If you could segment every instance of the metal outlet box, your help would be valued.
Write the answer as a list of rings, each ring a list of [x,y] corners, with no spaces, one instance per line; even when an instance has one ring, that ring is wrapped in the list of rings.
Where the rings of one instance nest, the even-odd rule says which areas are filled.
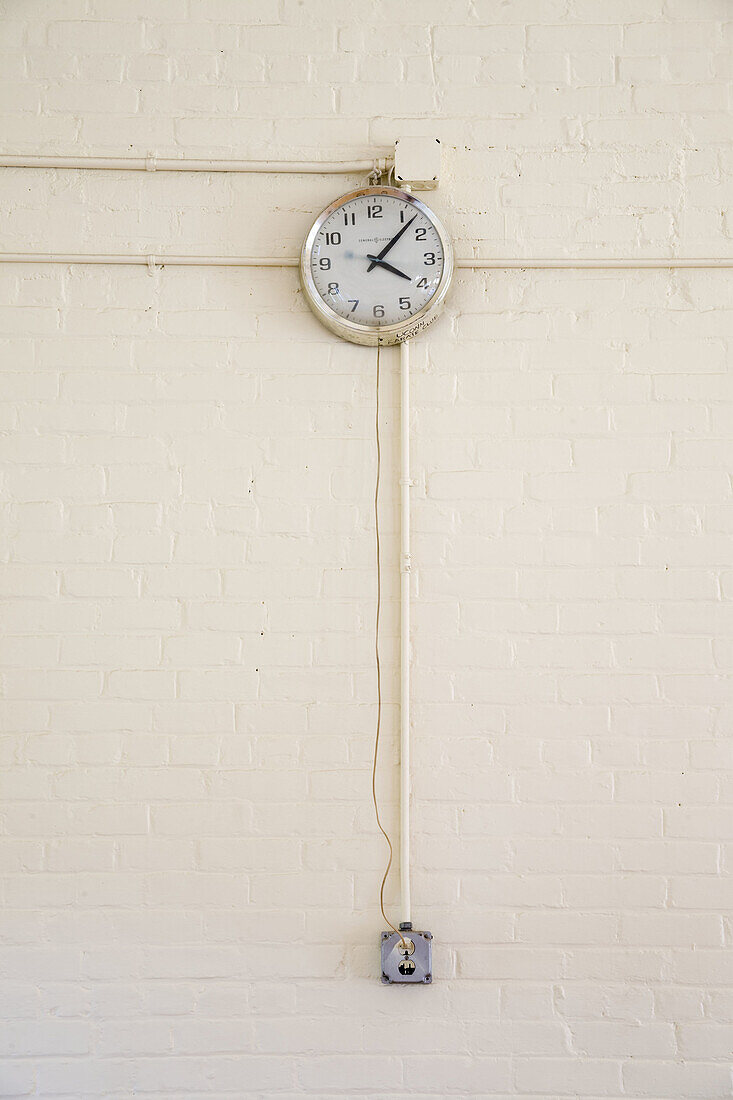
[[[394,180],[396,186],[409,186],[416,190],[434,190],[439,186],[441,169],[441,144],[439,139],[426,137],[402,137],[395,141]]]
[[[402,933],[383,932],[381,938],[381,961],[382,975],[381,979],[384,984],[430,984],[432,980],[432,933],[425,931],[411,931]],[[407,953],[402,946],[404,934],[404,940],[413,943],[414,949]]]

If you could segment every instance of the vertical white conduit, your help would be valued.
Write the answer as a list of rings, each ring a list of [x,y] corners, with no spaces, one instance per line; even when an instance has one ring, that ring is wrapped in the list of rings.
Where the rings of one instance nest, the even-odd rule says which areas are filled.
[[[409,342],[404,340],[400,345],[401,404],[400,411],[401,468],[400,473],[400,570],[401,574],[400,595],[400,861],[401,917],[403,923],[411,922],[410,863],[410,598],[411,570],[410,545],[410,437]]]

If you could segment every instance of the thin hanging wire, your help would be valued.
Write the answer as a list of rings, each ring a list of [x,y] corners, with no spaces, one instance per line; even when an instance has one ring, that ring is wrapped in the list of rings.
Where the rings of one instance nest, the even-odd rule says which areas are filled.
[[[375,658],[377,689],[377,716],[372,769],[372,796],[377,824],[386,841],[389,851],[389,859],[381,883],[379,896],[381,913],[386,924],[400,936],[402,946],[406,949],[408,945],[403,935],[387,917],[384,904],[384,889],[392,865],[394,853],[392,842],[381,821],[376,790],[376,781],[382,712],[381,668],[379,648],[379,635],[381,604],[381,559],[379,525],[379,496],[381,465],[381,448],[379,422],[380,364],[380,347],[378,343],[376,359],[375,439],[376,445],[376,471],[374,503],[377,589],[375,628]]]

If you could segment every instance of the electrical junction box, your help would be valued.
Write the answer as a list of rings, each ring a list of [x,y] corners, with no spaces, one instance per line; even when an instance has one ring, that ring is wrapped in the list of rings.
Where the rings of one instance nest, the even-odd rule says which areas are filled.
[[[439,186],[441,165],[441,144],[439,138],[409,137],[407,138],[398,138],[395,143],[394,172],[394,182],[397,187],[406,186],[418,190],[434,190]]]
[[[430,984],[432,980],[432,933],[425,931],[410,931],[400,933],[382,932],[381,944],[382,982],[386,984]],[[404,950],[404,942],[411,946],[411,950]]]

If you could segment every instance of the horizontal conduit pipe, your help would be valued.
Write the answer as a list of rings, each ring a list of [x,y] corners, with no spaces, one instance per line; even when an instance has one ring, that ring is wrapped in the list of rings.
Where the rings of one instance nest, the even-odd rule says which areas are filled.
[[[20,253],[0,253],[0,262],[13,263],[142,265],[149,266],[298,267],[300,262],[297,257],[260,257],[133,254]],[[567,259],[561,258],[519,259],[515,258],[457,259],[455,263],[456,268],[474,270],[543,270],[566,269],[570,270],[607,269],[733,269],[733,258],[726,257],[704,258],[670,258]]]
[[[499,270],[516,269],[550,270],[559,269],[618,269],[733,268],[733,257],[703,258],[663,258],[583,258],[579,259],[565,258],[512,259],[492,258],[458,259],[454,262],[457,268],[472,269],[495,269]]]
[[[299,259],[286,257],[240,257],[190,256],[132,255],[24,253],[0,253],[0,262],[16,263],[141,265],[155,267],[166,265],[175,266],[220,266],[243,267],[299,267]]]
[[[385,172],[391,163],[386,157],[340,162],[258,161],[159,158],[155,156],[136,157],[46,156],[0,154],[0,167],[83,169],[136,171],[157,171],[298,174],[342,174],[374,171]]]

